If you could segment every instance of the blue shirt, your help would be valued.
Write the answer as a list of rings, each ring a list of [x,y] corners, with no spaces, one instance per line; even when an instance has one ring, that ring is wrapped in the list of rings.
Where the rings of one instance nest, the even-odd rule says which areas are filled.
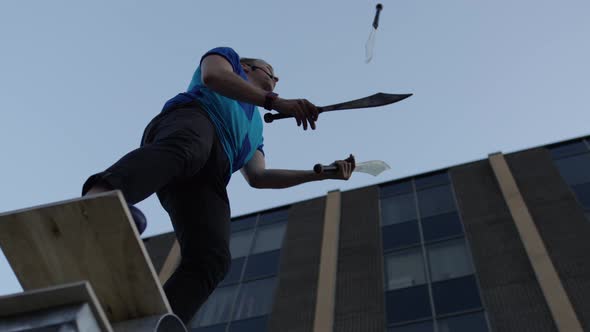
[[[196,69],[186,93],[181,93],[168,101],[164,106],[163,111],[195,101],[199,102],[208,114],[216,129],[217,134],[227,155],[230,165],[230,173],[228,177],[228,181],[232,174],[242,168],[252,157],[257,150],[263,151],[263,127],[262,120],[257,107],[254,105],[234,100],[223,96],[206,87],[203,83],[201,77],[201,69],[200,64]],[[238,55],[233,49],[226,47],[219,47],[208,51],[201,59],[201,63],[207,55],[216,54],[222,56],[230,63],[235,73],[247,81],[247,77],[241,66]]]

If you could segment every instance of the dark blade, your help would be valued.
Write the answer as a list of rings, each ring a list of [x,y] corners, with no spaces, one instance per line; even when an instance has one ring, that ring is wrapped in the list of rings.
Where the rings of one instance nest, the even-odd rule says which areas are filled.
[[[373,95],[359,99],[342,103],[319,107],[320,112],[325,112],[337,110],[364,108],[366,108],[382,106],[394,103],[403,100],[413,95],[411,94],[394,94],[378,93]]]
[[[351,109],[368,108],[382,106],[398,102],[411,96],[414,94],[394,94],[378,93],[373,95],[355,100],[321,107],[317,107],[320,113],[325,112],[339,110]],[[270,123],[276,120],[292,117],[289,115],[266,113],[264,119],[266,123]]]

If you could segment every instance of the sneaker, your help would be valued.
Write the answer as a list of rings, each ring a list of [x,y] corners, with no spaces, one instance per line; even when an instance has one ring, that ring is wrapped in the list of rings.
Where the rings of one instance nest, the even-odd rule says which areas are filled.
[[[130,204],[128,204],[128,206],[130,213],[137,228],[139,234],[141,235],[145,230],[147,226],[147,220],[145,216],[141,210],[134,206]]]

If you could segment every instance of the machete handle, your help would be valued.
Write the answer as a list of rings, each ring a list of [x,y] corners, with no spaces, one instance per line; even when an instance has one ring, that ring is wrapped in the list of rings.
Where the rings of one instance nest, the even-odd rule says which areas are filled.
[[[376,29],[378,28],[379,21],[379,17],[380,13],[383,8],[382,3],[381,5],[380,3],[376,5],[376,12],[373,23],[372,24],[375,30]]]
[[[267,113],[265,114],[264,115],[264,121],[267,123],[271,123],[275,120],[276,120],[294,117],[292,115],[288,115],[279,113],[275,114],[271,113]],[[323,111],[322,107],[317,107],[318,109],[318,113],[320,113]]]
[[[317,163],[319,164],[314,165],[313,169],[316,174],[320,174],[324,172],[333,172],[338,170],[338,166],[334,165],[324,165]]]
[[[266,113],[264,116],[264,121],[267,123],[271,123],[275,120],[277,120],[292,117],[292,116],[284,114],[279,113],[275,114],[271,113]]]

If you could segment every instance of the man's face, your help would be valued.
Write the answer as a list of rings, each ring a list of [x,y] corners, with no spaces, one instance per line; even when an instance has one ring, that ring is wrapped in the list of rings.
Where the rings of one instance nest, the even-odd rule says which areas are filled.
[[[267,91],[273,91],[279,78],[275,76],[274,71],[271,65],[262,60],[258,60],[251,65],[245,65],[248,78],[250,82],[263,89]]]

